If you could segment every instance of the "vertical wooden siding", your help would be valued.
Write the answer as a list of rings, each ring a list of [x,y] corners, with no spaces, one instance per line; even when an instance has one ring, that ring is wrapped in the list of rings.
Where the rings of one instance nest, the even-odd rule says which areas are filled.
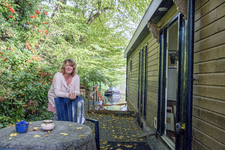
[[[157,105],[158,99],[158,72],[159,52],[159,44],[156,40],[156,39],[152,37],[148,39],[148,68],[147,87],[147,107],[146,105],[147,113],[146,122],[147,122],[149,126],[153,128],[154,124],[154,117],[158,118],[157,117],[157,109],[158,103]]]
[[[146,121],[149,126],[153,127],[154,116],[155,117],[157,117],[157,107],[158,87],[158,61],[159,43],[149,34],[138,47],[133,53],[129,56],[128,61],[132,60],[133,65],[132,67],[132,71],[131,73],[129,69],[128,78],[128,100],[133,106],[137,111],[138,107],[137,109],[138,88],[138,77],[139,57],[139,51],[148,43],[147,47],[148,49],[148,64],[147,69],[148,73],[147,80],[147,96],[146,117]],[[145,70],[144,68],[143,73]]]
[[[225,150],[225,24],[225,0],[196,0],[195,20],[195,24],[194,63],[194,78],[198,79],[194,81],[193,94],[193,135],[194,139],[192,148],[197,150],[202,149],[208,149]]]
[[[132,106],[133,106],[136,111],[138,110],[137,106],[138,90],[138,77],[139,61],[139,55],[140,49],[141,51],[143,47],[146,43],[146,39],[144,39],[142,43],[136,48],[136,50],[131,53],[132,54],[128,56],[128,62],[130,66],[130,61],[132,60],[132,71],[130,71],[130,67],[129,65],[128,68],[128,90],[127,99]],[[151,35],[147,36],[148,37]]]
[[[128,98],[127,98],[130,104],[131,103],[133,107],[137,110],[138,86],[138,77],[139,57],[139,52],[143,47],[145,45],[148,43],[147,47],[148,47],[148,68],[147,85],[147,92],[146,121],[149,126],[153,128],[154,118],[155,117],[157,118],[158,97],[158,85],[159,61],[159,44],[156,40],[156,39],[152,37],[150,33],[142,42],[134,52],[128,57],[128,61],[129,65],[130,65],[130,60],[132,60],[132,73],[130,70],[130,66],[128,68]],[[178,12],[175,5],[168,11],[168,12],[161,20],[157,25],[159,28],[163,28]]]
[[[137,50],[131,54],[127,59],[128,59],[128,64],[129,64],[128,68],[128,72],[127,91],[128,92],[127,95],[127,99],[129,102],[137,112],[137,103],[138,87],[138,66],[139,66],[138,62],[139,58],[138,52]],[[130,69],[130,62],[132,59],[132,72]]]

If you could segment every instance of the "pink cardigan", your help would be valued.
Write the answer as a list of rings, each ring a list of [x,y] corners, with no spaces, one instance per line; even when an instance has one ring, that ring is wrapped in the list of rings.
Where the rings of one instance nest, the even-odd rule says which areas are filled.
[[[77,97],[79,94],[80,96],[80,79],[78,75],[76,74],[73,78],[71,83],[68,87],[66,81],[62,73],[60,72],[58,72],[54,75],[52,84],[48,93],[48,99],[49,101],[48,106],[48,110],[53,112],[57,112],[56,111],[55,105],[54,98],[59,97],[69,98],[68,97],[69,93],[74,92],[76,92]]]

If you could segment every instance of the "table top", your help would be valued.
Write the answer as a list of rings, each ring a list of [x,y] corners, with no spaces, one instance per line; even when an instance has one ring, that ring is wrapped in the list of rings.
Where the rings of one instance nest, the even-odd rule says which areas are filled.
[[[51,150],[63,150],[67,149],[86,150],[96,150],[96,147],[94,135],[91,128],[85,125],[79,124],[74,122],[60,121],[52,121],[55,125],[54,130],[50,131],[50,135],[47,131],[43,131],[41,128],[42,121],[34,121],[36,122],[31,122],[31,124],[29,124],[29,129],[33,129],[35,127],[39,127],[38,131],[27,131],[27,133],[21,133],[15,136],[12,136],[10,140],[9,139],[11,134],[16,132],[15,126],[11,127],[6,127],[0,130],[0,148],[11,148],[15,149],[32,150],[38,150],[42,149],[42,150],[46,149]],[[64,135],[60,133],[68,133],[68,135]],[[34,137],[35,135],[39,135],[41,137]],[[83,127],[80,130],[79,127]]]

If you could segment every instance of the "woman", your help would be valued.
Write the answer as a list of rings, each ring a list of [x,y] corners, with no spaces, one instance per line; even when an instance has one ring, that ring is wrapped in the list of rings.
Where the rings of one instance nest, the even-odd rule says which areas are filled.
[[[59,97],[69,98],[72,100],[74,100],[79,94],[80,96],[80,79],[78,75],[76,73],[76,63],[71,59],[67,59],[63,61],[61,68],[61,70],[54,75],[52,84],[50,89],[48,93],[48,99],[49,101],[48,106],[48,110],[53,112],[55,119],[58,120],[56,110],[54,99],[54,98]]]

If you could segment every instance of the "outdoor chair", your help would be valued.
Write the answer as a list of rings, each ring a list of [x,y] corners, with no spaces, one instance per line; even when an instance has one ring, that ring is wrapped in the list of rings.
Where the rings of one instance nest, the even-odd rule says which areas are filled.
[[[99,125],[98,120],[90,119],[86,118],[86,120],[84,117],[84,98],[78,96],[75,100],[71,100],[68,98],[64,98],[58,97],[54,99],[55,101],[56,108],[58,120],[61,121],[67,121],[76,122],[82,124],[84,124],[85,120],[91,122],[95,124],[95,138],[97,150],[100,150],[99,133]]]

